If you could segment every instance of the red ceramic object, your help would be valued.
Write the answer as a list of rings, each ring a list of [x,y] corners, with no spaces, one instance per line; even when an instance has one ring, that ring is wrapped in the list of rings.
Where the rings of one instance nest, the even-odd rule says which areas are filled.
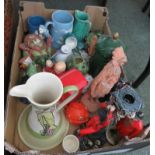
[[[84,75],[81,73],[82,72],[76,69],[72,69],[70,70],[69,70],[60,75],[59,76],[60,79],[63,85],[63,87],[71,85],[77,86],[79,90],[79,94],[78,95],[73,101],[76,101],[78,97],[79,98],[81,95],[81,91],[82,93],[83,88],[87,86],[87,81]],[[61,99],[62,102],[65,98],[66,98],[72,94],[72,92],[67,92],[69,93],[64,94]]]
[[[63,74],[64,75],[59,76],[59,78],[60,78],[62,82],[64,87],[70,85],[76,85],[79,89],[79,91],[83,91],[81,90],[87,85],[87,81],[86,79],[80,71],[76,69],[72,69],[68,71]]]
[[[88,121],[89,117],[89,113],[85,106],[81,103],[79,102],[71,102],[66,108],[65,112],[67,119],[68,117],[69,122],[75,125],[79,125]]]
[[[122,119],[117,123],[116,127],[117,129],[117,130],[122,137],[128,136],[129,139],[136,137],[143,131],[143,121],[138,119],[131,119],[127,117],[126,117]]]

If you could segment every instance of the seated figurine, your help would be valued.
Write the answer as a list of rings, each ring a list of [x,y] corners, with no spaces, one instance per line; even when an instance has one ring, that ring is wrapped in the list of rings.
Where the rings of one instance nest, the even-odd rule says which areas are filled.
[[[120,77],[121,73],[121,66],[123,66],[123,64],[127,62],[127,60],[126,56],[122,47],[118,47],[117,49],[116,47],[112,54],[112,60],[107,63],[102,70],[94,79],[92,82],[91,88],[91,96],[94,98],[104,97],[107,93],[108,94],[113,87],[118,81]]]

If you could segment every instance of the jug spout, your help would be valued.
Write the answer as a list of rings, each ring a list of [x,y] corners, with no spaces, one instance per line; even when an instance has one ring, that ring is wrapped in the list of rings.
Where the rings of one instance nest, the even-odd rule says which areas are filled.
[[[12,88],[11,89],[9,92],[9,93],[11,96],[20,97],[27,97],[28,90],[26,89],[26,85],[25,84],[21,85],[15,86]]]

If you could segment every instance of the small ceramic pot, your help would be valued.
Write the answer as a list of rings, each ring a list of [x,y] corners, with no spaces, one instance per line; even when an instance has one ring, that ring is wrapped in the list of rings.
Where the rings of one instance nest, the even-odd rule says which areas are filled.
[[[73,135],[67,135],[63,140],[63,141],[62,145],[64,150],[68,153],[74,153],[78,151],[79,147],[79,141],[77,137]]]

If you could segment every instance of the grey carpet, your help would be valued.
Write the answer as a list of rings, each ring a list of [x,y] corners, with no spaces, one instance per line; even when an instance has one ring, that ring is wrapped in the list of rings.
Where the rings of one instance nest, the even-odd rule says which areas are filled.
[[[149,20],[148,13],[142,13],[141,10],[144,5],[146,1],[147,0],[108,0],[107,6],[109,11],[110,19],[109,23],[111,28],[112,32],[119,32],[120,36],[120,37],[126,44],[128,48],[128,50],[126,51],[128,59],[128,63],[125,67],[125,71],[129,81],[134,81],[141,73],[144,69],[146,65],[149,58],[150,50],[150,25]],[[150,77],[148,76],[145,80],[137,89],[138,92],[142,98],[144,103],[144,108],[143,110],[145,115],[144,118],[144,122],[147,123],[150,121]],[[150,153],[150,148],[149,146],[138,150],[126,153],[122,153],[118,155],[149,155]]]

